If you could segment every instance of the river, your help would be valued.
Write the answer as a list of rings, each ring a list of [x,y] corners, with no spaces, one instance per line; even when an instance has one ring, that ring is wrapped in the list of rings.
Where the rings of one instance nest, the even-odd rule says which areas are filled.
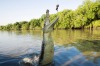
[[[97,30],[92,30],[94,31],[86,30],[54,30],[52,33],[53,40],[55,45],[54,50],[55,51],[54,56],[55,66],[85,66],[100,66],[100,31],[99,29]],[[0,31],[0,66],[20,66],[20,65],[19,61],[26,56],[29,56],[29,54],[34,53],[40,53],[41,49],[42,41],[42,31],[40,30],[34,30],[32,31]]]

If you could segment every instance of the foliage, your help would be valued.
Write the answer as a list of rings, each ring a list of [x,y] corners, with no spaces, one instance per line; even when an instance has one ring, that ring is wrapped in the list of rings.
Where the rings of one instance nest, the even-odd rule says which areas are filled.
[[[52,23],[52,20],[58,16],[59,16],[59,20],[55,26],[54,28],[57,29],[78,29],[76,28],[80,29],[89,28],[93,28],[94,26],[96,27],[100,27],[100,1],[98,0],[92,1],[94,0],[85,0],[82,5],[79,6],[76,10],[72,10],[66,9],[62,11],[55,14],[51,14],[50,16],[50,20]],[[45,17],[46,17],[44,13],[39,19],[31,19],[28,23],[27,21],[17,22],[13,24],[9,24],[5,26],[0,26],[0,30],[30,30],[37,29],[37,28],[41,29],[43,28],[44,20],[45,22]]]

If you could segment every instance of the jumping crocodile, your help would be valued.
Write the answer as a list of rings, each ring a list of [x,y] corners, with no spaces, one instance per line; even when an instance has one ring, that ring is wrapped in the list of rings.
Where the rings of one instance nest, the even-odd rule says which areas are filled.
[[[53,63],[54,51],[54,45],[51,33],[53,30],[54,26],[57,22],[59,18],[60,17],[56,17],[53,22],[50,23],[50,21],[49,16],[50,18],[49,14],[49,10],[47,8],[46,12],[46,16],[44,24],[43,33],[43,39],[42,44],[41,51],[40,55],[35,54],[33,57],[34,58],[24,58],[22,61],[23,64],[24,62],[24,66],[28,66],[26,65],[31,66],[31,65],[34,66],[47,66]]]
[[[41,51],[42,50],[41,52],[40,59],[39,61],[41,65],[45,65],[49,64],[53,62],[54,52],[54,45],[53,40],[51,34],[51,33],[53,30],[54,26],[57,22],[59,18],[60,17],[55,18],[53,22],[50,23],[49,14],[49,10],[47,10],[46,13],[46,17],[43,30],[43,36],[42,47]]]

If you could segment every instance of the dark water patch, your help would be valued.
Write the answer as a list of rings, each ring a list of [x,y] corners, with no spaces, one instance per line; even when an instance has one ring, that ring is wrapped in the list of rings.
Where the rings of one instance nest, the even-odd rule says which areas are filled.
[[[19,66],[19,65],[18,61],[21,59],[11,57],[9,56],[4,55],[0,55],[0,66]]]
[[[95,65],[99,66],[100,64],[100,60],[97,56],[97,58],[94,62],[94,59],[93,61],[88,59],[87,58],[82,52],[75,47],[74,46],[70,47],[59,46],[55,46],[54,62],[54,66],[97,66]],[[22,55],[16,58],[4,55],[0,55],[0,66],[20,66],[22,65],[18,63],[25,57],[33,57],[34,54],[24,54],[26,55]],[[26,65],[24,66],[28,66],[30,65]]]
[[[74,47],[69,47],[63,48],[65,47],[60,47],[60,49],[56,49],[55,51],[56,51],[54,56],[55,66],[90,66],[88,65],[93,66],[94,66],[96,65],[92,62],[86,59],[86,58],[82,53],[82,52],[77,49],[77,48],[73,46]],[[58,48],[58,47],[57,46],[57,48]]]
[[[95,66],[100,66],[100,40],[77,40],[77,41],[70,44],[64,44],[64,46],[68,47],[72,47],[73,46],[77,48],[85,57],[87,60],[95,64]]]

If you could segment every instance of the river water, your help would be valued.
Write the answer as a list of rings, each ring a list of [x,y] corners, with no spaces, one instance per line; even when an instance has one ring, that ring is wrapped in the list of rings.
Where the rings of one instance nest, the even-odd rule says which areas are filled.
[[[55,66],[100,66],[100,31],[99,29],[97,30],[92,30],[94,31],[86,30],[54,30],[52,33],[53,40],[55,45],[54,50],[55,51],[54,56],[54,62]],[[42,31],[40,30],[35,30],[33,31],[0,31],[0,66],[20,66],[20,64],[19,62],[25,57],[30,55],[28,54],[36,53],[40,53],[41,49],[42,41]]]

